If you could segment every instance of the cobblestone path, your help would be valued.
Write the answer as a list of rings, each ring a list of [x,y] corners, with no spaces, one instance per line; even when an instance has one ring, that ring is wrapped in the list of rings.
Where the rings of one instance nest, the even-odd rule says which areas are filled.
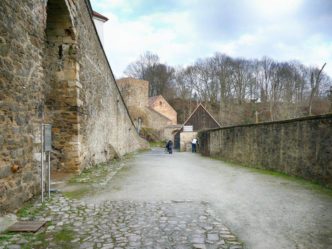
[[[26,215],[19,220],[43,220],[48,222],[37,234],[25,233],[12,233],[0,235],[0,249],[28,249],[32,248],[41,249],[47,248],[54,249],[66,248],[71,249],[94,249],[127,248],[132,249],[136,248],[149,249],[189,249],[193,248],[222,249],[242,249],[243,245],[218,218],[207,201],[172,201],[158,200],[154,201],[138,200],[112,200],[96,201],[91,197],[97,193],[110,190],[108,184],[117,178],[117,173],[126,165],[126,161],[122,161],[84,172],[80,177],[75,178],[74,184],[65,184],[63,190],[74,187],[74,191],[85,189],[90,189],[82,200],[69,198],[60,193],[53,194],[51,199],[42,205],[38,199],[25,211]]]
[[[155,149],[115,163],[107,164],[85,171],[78,177],[73,178],[63,187],[57,186],[64,192],[53,195],[51,201],[41,205],[39,200],[30,207],[20,211],[20,216],[27,220],[48,220],[46,226],[36,234],[0,234],[0,249],[34,248],[39,249],[121,248],[162,249],[190,248],[265,249],[332,249],[332,191],[308,183],[292,179],[263,174],[251,169],[227,164],[191,153],[183,153],[165,154],[162,149]]]
[[[241,249],[242,245],[237,239],[219,220],[206,202],[176,201],[168,202],[164,201],[154,202],[106,201],[97,205],[88,205],[81,201],[68,199],[59,194],[53,196],[52,200],[45,205],[39,215],[35,216],[34,220],[45,220],[50,221],[44,231],[28,237],[23,234],[17,234],[8,241],[0,244],[0,248],[14,249],[19,248],[78,248],[82,249],[89,248],[142,248],[146,249],[153,248],[165,249],[170,248],[213,248]],[[35,204],[35,208],[41,208],[41,204]],[[33,218],[26,217],[25,221]]]

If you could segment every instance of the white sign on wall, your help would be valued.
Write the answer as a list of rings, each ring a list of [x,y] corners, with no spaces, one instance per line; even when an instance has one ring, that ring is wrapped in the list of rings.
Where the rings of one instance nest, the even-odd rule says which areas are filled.
[[[183,129],[184,132],[192,132],[193,130],[193,126],[184,126]]]

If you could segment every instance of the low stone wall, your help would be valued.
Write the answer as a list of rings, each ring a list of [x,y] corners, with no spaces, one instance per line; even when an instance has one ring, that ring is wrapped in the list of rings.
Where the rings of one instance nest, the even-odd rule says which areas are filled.
[[[228,127],[211,130],[203,131],[199,133],[200,152],[206,156],[216,157],[259,168],[272,170],[285,173],[289,175],[301,177],[308,180],[312,180],[332,188],[332,114],[317,116],[283,121]]]

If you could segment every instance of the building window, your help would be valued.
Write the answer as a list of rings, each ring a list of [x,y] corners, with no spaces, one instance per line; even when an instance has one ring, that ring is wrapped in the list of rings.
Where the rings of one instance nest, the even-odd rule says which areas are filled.
[[[162,101],[159,102],[160,106],[162,106]]]

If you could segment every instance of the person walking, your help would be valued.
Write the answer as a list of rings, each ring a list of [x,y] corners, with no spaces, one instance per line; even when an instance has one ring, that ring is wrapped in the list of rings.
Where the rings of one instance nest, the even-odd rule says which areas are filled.
[[[169,154],[172,154],[173,142],[170,140],[169,140],[166,145],[166,148]]]
[[[196,153],[197,145],[197,140],[195,137],[192,141],[192,153]]]

